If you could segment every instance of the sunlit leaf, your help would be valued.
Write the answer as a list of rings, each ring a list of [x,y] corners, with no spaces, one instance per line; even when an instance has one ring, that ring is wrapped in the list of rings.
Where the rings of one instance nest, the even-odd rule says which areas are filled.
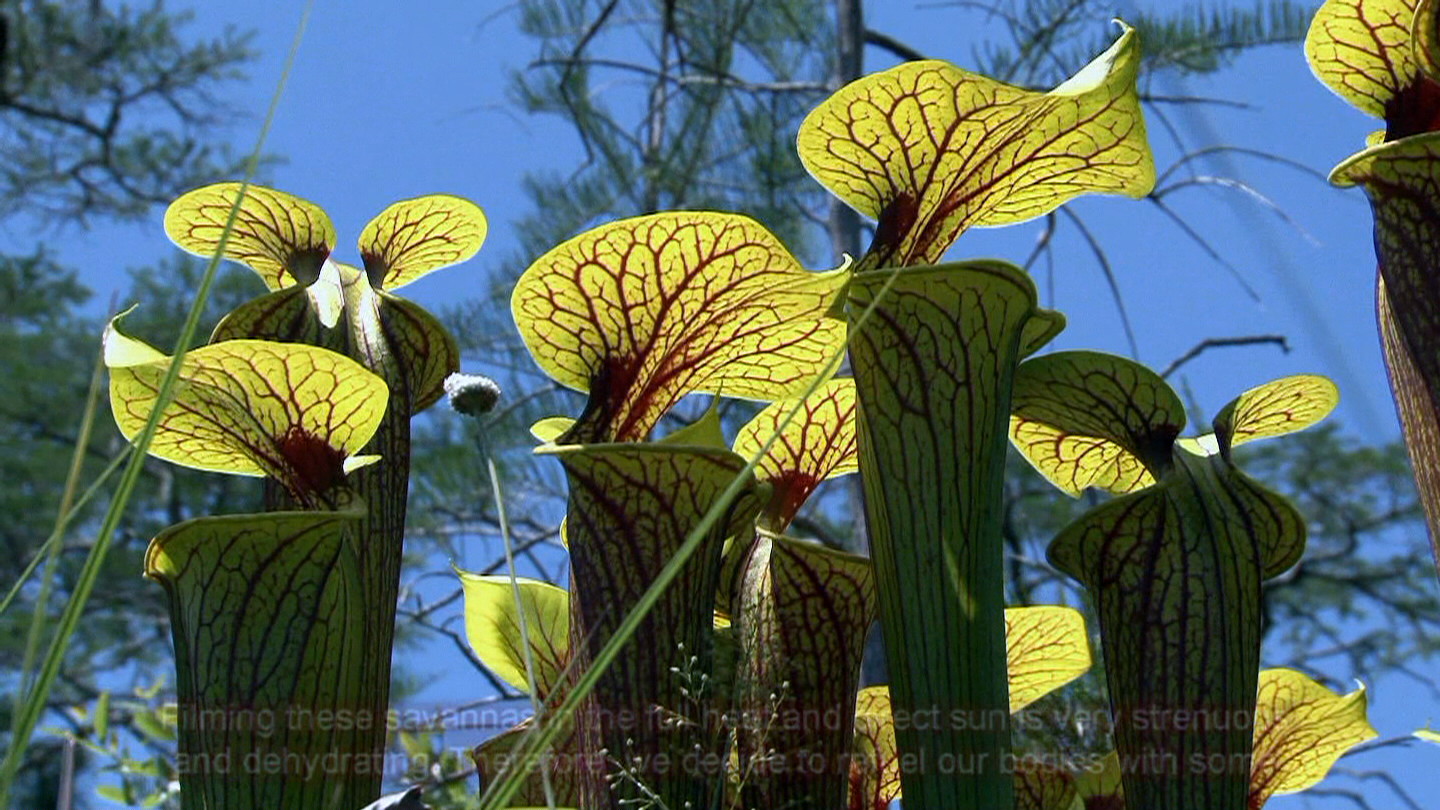
[[[1317,375],[1295,375],[1276,380],[1249,390],[1223,407],[1212,422],[1221,447],[1237,446],[1246,442],[1301,430],[1321,420],[1332,411],[1339,401],[1339,389],[1327,378]]]
[[[488,228],[486,217],[479,206],[461,197],[437,194],[396,202],[388,207],[368,223],[359,238],[359,246],[369,283],[377,289],[394,289],[435,270],[468,260],[476,254],[484,242]]]
[[[249,185],[225,244],[225,257],[253,269],[273,291],[297,283],[307,286],[318,278],[322,266],[336,244],[336,232],[329,218],[321,208],[310,202],[290,194],[261,186]],[[165,232],[180,247],[196,255],[211,256],[217,250],[234,202],[239,195],[241,183],[224,182],[203,187],[184,194],[170,205],[165,216]]]
[[[568,656],[570,619],[569,596],[565,590],[546,582],[522,578],[517,581],[523,612],[523,623],[510,577],[501,575],[480,575],[456,569],[465,594],[465,628],[471,648],[492,672],[518,690],[529,693],[525,648],[529,646],[539,697],[546,698],[558,684]]]
[[[1078,796],[1074,777],[1068,772],[1056,766],[1023,758],[1019,758],[1015,765],[1016,810],[1076,810]]]
[[[880,222],[864,267],[936,264],[958,235],[969,226],[1009,224],[1042,215],[1081,193],[1102,192],[1141,197],[1154,187],[1155,173],[1135,85],[1140,58],[1139,42],[1128,27],[1115,44],[1072,78],[1048,94],[1025,90],[937,61],[910,62],[848,84],[815,109],[801,125],[798,146],[802,162],[815,178],[859,212]]]
[[[360,511],[344,512],[281,512],[195,519],[166,529],[151,542],[145,558],[145,574],[161,582],[168,594],[178,673],[179,747],[197,762],[211,762],[222,753],[235,762],[290,756],[313,762],[326,755],[348,761],[369,755],[377,726],[383,735],[384,717],[360,717],[364,708],[361,659],[366,628],[361,614],[365,593],[356,560],[354,530]],[[204,807],[322,806],[331,801],[357,808],[373,798],[375,775],[351,769],[260,769],[236,773],[198,767],[180,770],[180,783],[187,802]],[[323,711],[329,717],[351,717],[352,723],[319,720]]]
[[[888,686],[873,686],[861,689],[857,696],[855,749],[851,767],[849,807],[853,810],[886,810],[892,801],[901,797],[901,757],[896,745],[894,724]]]
[[[1031,606],[1005,609],[1010,705],[1011,713],[1018,712],[1035,701],[1088,671],[1092,663],[1083,615],[1072,608],[1057,606]]]
[[[1107,439],[1069,434],[1053,426],[1012,415],[1010,422],[1010,437],[1017,450],[1037,471],[1055,486],[1073,497],[1078,497],[1087,487],[1096,487],[1113,494],[1127,494],[1151,485],[1155,479],[1139,459],[1116,443]]]
[[[1378,736],[1366,717],[1366,696],[1363,687],[1346,695],[1338,695],[1300,672],[1289,669],[1267,669],[1260,673],[1254,729],[1255,746],[1248,807],[1257,810],[1274,794],[1301,792],[1322,780],[1336,760],[1355,745]]]
[[[845,378],[828,381],[805,400],[793,419],[780,431],[780,423],[799,402],[793,399],[780,400],[766,407],[738,431],[733,447],[735,453],[746,458],[754,456],[773,435],[776,439],[756,467],[756,477],[773,485],[772,498],[764,513],[769,528],[782,532],[821,481],[831,477],[852,473],[859,469],[856,441],[857,419],[854,379]]]
[[[1115,745],[1133,768],[1126,771],[1125,792],[1139,807],[1241,806],[1247,789],[1251,736],[1249,732],[1259,666],[1261,583],[1294,565],[1304,548],[1305,522],[1288,500],[1258,485],[1219,456],[1198,457],[1180,449],[1175,455],[1176,467],[1152,487],[1102,504],[1064,530],[1049,546],[1049,559],[1057,568],[1079,580],[1096,599],[1105,643],[1125,654],[1106,657],[1106,673],[1115,715]],[[1166,769],[1162,763],[1207,762],[1199,771]]]
[[[1083,800],[1085,810],[1124,810],[1122,775],[1119,758],[1116,752],[1111,751],[1098,761],[1082,770],[1078,775],[1076,781],[1077,796]]]
[[[847,277],[844,272],[809,273],[767,230],[746,216],[708,212],[669,212],[609,223],[561,244],[534,262],[517,283],[511,302],[516,323],[535,361],[557,382],[591,394],[575,441],[628,441],[646,438],[661,416],[685,394],[698,391],[770,400],[799,393],[817,375],[830,372],[829,363],[844,340],[844,322],[829,316]]]
[[[267,475],[282,482],[298,496],[326,491],[341,480],[344,460],[362,449],[375,432],[386,409],[388,390],[381,379],[346,357],[318,347],[253,340],[237,340],[209,345],[186,354],[177,387],[148,452],[184,466],[245,475]],[[170,358],[119,331],[119,316],[105,331],[105,357],[111,373],[110,392],[113,415],[123,435],[130,439],[142,429],[156,400]]]
[[[563,416],[552,416],[540,419],[531,425],[529,431],[533,437],[542,443],[556,443],[560,437],[572,428],[575,422],[574,418]]]
[[[1172,445],[1186,421],[1184,405],[1169,385],[1152,370],[1120,356],[1088,351],[1065,351],[1032,358],[1021,364],[1016,373],[1011,406],[1011,434],[1017,448],[1036,469],[1061,488],[1073,495],[1088,486],[1100,486],[1112,492],[1128,492],[1146,484],[1147,480],[1169,468]]]
[[[1395,97],[1417,77],[1419,69],[1411,43],[1411,27],[1415,14],[1416,0],[1327,0],[1316,13],[1306,37],[1305,52],[1313,72],[1333,91],[1367,113],[1383,118]]]

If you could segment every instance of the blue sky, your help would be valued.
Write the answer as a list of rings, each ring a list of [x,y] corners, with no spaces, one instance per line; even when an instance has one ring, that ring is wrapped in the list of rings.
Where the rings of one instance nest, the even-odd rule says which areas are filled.
[[[269,173],[275,186],[313,200],[329,212],[341,234],[340,258],[355,260],[353,241],[369,218],[394,200],[433,192],[459,193],[485,206],[491,222],[489,241],[476,260],[407,286],[406,296],[435,309],[485,294],[490,276],[518,250],[508,223],[530,212],[519,185],[526,172],[573,167],[581,153],[563,122],[522,116],[507,102],[507,72],[524,68],[535,47],[519,33],[508,3],[317,1],[266,149],[289,161]],[[1398,435],[1374,328],[1370,214],[1361,192],[1336,190],[1296,169],[1236,154],[1226,160],[1196,163],[1200,175],[1237,176],[1274,200],[1298,228],[1239,191],[1208,185],[1175,192],[1167,201],[1221,251],[1255,289],[1258,301],[1145,202],[1087,197],[1072,204],[1106,244],[1141,347],[1140,359],[1160,369],[1204,338],[1283,333],[1293,349],[1285,355],[1272,346],[1212,352],[1187,365],[1184,382],[1208,414],[1245,389],[1288,373],[1329,373],[1342,387],[1343,402],[1336,416],[1350,431],[1380,442]],[[1173,119],[1195,146],[1216,143],[1279,152],[1322,175],[1358,147],[1375,124],[1334,96],[1311,76],[1297,47],[1277,47],[1250,54],[1216,78],[1161,77],[1150,89],[1157,94],[1220,97],[1253,105],[1245,111],[1213,105],[1176,112]],[[244,3],[169,3],[170,9],[194,8],[196,33],[217,32],[227,25],[256,29],[260,56],[248,81],[227,91],[225,99],[253,115],[231,128],[237,150],[251,147],[300,16],[300,4],[283,0],[248,0]],[[1060,237],[1051,304],[1065,311],[1071,323],[1054,348],[1093,348],[1128,353],[1125,337],[1099,269],[1072,230]],[[127,285],[124,270],[173,253],[157,213],[149,222],[64,233],[55,242],[63,260],[79,268],[102,302]],[[867,23],[931,55],[967,65],[985,22],[979,15],[941,4],[867,2]],[[1370,684],[1374,719],[1384,738],[1404,733],[1440,715],[1437,698],[1401,676]],[[1423,805],[1440,806],[1440,789],[1426,776],[1440,759],[1440,748],[1414,746],[1358,758],[1353,767],[1388,769]],[[1039,231],[1032,225],[963,236],[952,255],[1024,258]],[[446,678],[424,698],[435,703],[469,700],[463,677]],[[1163,172],[1179,153],[1157,121],[1150,131]],[[18,250],[33,245],[33,235],[9,224],[0,241]],[[462,672],[463,662],[448,649],[435,650],[435,669]],[[1346,807],[1344,802],[1280,798],[1271,807]],[[868,50],[867,69],[887,68],[894,59]],[[1375,807],[1401,806],[1379,788]],[[1120,15],[1151,4],[1118,3]],[[1053,286],[1048,274],[1038,271],[1042,291]]]

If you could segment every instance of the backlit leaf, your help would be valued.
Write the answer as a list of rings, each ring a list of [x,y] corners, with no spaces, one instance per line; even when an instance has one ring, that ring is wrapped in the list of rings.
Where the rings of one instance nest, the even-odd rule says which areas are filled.
[[[546,582],[522,578],[518,580],[525,630],[522,635],[521,619],[510,577],[480,575],[456,569],[465,594],[465,624],[467,637],[473,651],[492,672],[522,692],[530,693],[524,650],[527,634],[539,697],[546,698],[559,683],[568,657],[570,622],[569,594],[563,589]]]
[[[533,437],[542,443],[557,443],[560,437],[572,428],[575,423],[575,418],[563,416],[552,416],[540,419],[531,425],[529,431]]]
[[[1083,769],[1076,779],[1077,796],[1083,800],[1085,810],[1124,810],[1122,775],[1119,758],[1116,752],[1111,751],[1098,761]]]
[[[895,738],[893,717],[888,686],[865,687],[858,693],[856,708],[856,744],[851,767],[849,807],[853,810],[886,810],[892,801],[901,797],[901,761]]]
[[[1267,669],[1260,673],[1254,729],[1255,746],[1248,807],[1257,810],[1274,794],[1301,792],[1321,781],[1337,759],[1354,746],[1379,736],[1366,717],[1366,697],[1363,687],[1346,695],[1338,695],[1300,672],[1289,669]]]
[[[1129,492],[1169,468],[1172,445],[1186,421],[1184,406],[1169,385],[1152,370],[1120,356],[1088,351],[1065,351],[1032,358],[1017,369],[1011,405],[1011,435],[1022,454],[1046,477],[1073,496],[1086,486],[1101,486],[1113,492]]]
[[[807,398],[793,419],[777,434],[780,423],[797,404],[797,400],[787,399],[770,404],[739,430],[733,446],[734,452],[747,459],[755,455],[771,436],[777,436],[768,452],[761,458],[755,470],[757,477],[773,486],[772,499],[764,513],[769,529],[783,531],[819,483],[828,478],[855,472],[859,469],[856,441],[857,419],[854,379],[844,378],[828,381]]]
[[[875,241],[861,267],[935,265],[961,232],[968,227],[1007,224],[1043,215],[1076,195],[1095,191],[1140,197],[1151,191],[1156,179],[1135,85],[1141,52],[1134,31],[1127,28],[1115,44],[1071,79],[1047,94],[1024,90],[935,60],[910,62],[850,83],[816,108],[801,125],[798,146],[803,164],[815,178],[860,213],[879,221]]]
[[[385,412],[388,392],[383,380],[346,357],[319,347],[238,339],[206,346],[186,354],[177,387],[148,452],[187,467],[246,475],[268,475],[285,484],[297,497],[325,491],[340,481],[345,458],[356,454],[369,442]],[[119,332],[117,317],[105,331],[105,357],[111,373],[110,392],[112,411],[121,433],[130,439],[142,429],[156,401],[169,359],[150,347]]]
[[[308,285],[318,278],[322,266],[336,244],[336,232],[328,216],[319,206],[290,194],[261,186],[249,185],[226,242],[224,256],[254,270],[272,291],[295,284]],[[224,182],[203,187],[184,194],[168,207],[164,222],[167,235],[185,251],[208,257],[215,253],[235,199],[240,195],[241,183]]]
[[[1021,455],[1052,484],[1073,497],[1078,497],[1087,487],[1096,487],[1113,494],[1124,494],[1142,489],[1154,483],[1154,478],[1139,459],[1116,443],[1107,439],[1069,434],[1053,426],[1012,415],[1010,421],[1010,439]]]
[[[564,385],[591,393],[575,442],[644,440],[663,414],[686,393],[701,391],[748,398],[773,399],[797,394],[817,375],[831,372],[829,365],[844,340],[844,322],[830,316],[847,273],[809,273],[766,229],[745,216],[707,212],[668,212],[609,223],[569,240],[539,258],[518,280],[511,303],[516,323],[531,354],[546,373]]]
[[[1068,772],[1054,765],[1022,757],[1015,762],[1016,810],[1075,810],[1078,797],[1074,777]]]
[[[367,224],[359,239],[359,246],[369,283],[377,289],[393,289],[408,283],[432,271],[468,260],[476,254],[485,240],[488,228],[486,217],[479,206],[461,197],[437,194],[397,202],[389,206]]]
[[[1089,643],[1082,614],[1072,608],[1057,606],[1032,606],[1006,609],[1005,615],[1011,713],[1018,712],[1038,699],[1084,674],[1091,666]]]
[[[1332,411],[1339,401],[1339,389],[1327,378],[1317,375],[1295,375],[1276,380],[1249,390],[1223,407],[1212,422],[1221,447],[1237,446],[1246,442],[1301,430],[1321,420]]]
[[[1387,105],[1417,76],[1419,70],[1411,44],[1411,27],[1417,0],[1327,0],[1317,12],[1307,34],[1304,51],[1315,75],[1340,96],[1371,115],[1385,118]]]

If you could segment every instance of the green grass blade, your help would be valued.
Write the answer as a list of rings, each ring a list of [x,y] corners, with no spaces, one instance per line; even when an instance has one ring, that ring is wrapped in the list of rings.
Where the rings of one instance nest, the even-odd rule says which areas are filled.
[[[175,348],[172,361],[160,389],[159,398],[149,420],[133,444],[136,450],[125,467],[94,544],[86,559],[75,588],[66,606],[33,688],[25,694],[22,710],[15,713],[9,751],[0,766],[0,807],[8,806],[8,797],[31,737],[43,713],[69,643],[100,573],[113,536],[145,464],[145,451],[154,436],[162,414],[171,397],[186,351],[198,330],[199,323],[245,188],[256,172],[262,152],[297,54],[313,5],[313,0],[307,0],[276,89],[246,167],[240,195],[228,218],[216,253],[209,261]]]

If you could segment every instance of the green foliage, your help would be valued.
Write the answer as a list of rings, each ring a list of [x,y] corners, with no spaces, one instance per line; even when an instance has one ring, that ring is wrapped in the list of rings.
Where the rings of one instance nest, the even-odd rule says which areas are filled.
[[[0,11],[6,37],[0,57],[0,117],[8,132],[0,152],[0,218],[18,214],[59,223],[84,222],[96,217],[142,217],[156,204],[166,203],[179,191],[221,173],[238,174],[240,161],[212,144],[231,113],[215,103],[215,93],[243,76],[242,67],[254,58],[249,35],[230,30],[216,38],[193,41],[185,30],[190,15],[170,11],[160,2],[138,7],[42,0],[19,0]]]

